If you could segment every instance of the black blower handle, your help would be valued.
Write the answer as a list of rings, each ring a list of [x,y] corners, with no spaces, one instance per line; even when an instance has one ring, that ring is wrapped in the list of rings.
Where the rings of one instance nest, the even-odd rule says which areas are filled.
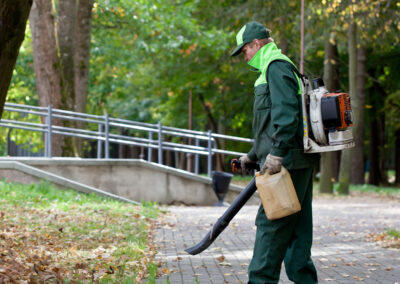
[[[237,173],[241,168],[241,162],[239,158],[235,159],[232,159],[231,162],[232,171],[233,173]],[[245,168],[249,170],[254,170],[259,171],[260,169],[260,165],[254,162],[250,162],[252,163],[247,163],[245,164]]]

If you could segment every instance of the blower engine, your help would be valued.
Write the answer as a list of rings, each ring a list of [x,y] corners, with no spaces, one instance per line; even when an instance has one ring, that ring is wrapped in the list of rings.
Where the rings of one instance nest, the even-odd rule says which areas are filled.
[[[345,93],[329,93],[325,87],[322,78],[317,78],[312,81],[312,87],[307,77],[302,77],[302,102],[303,114],[304,136],[304,153],[311,153],[324,152],[341,150],[354,147],[352,131],[353,122],[352,121],[352,114],[349,94]]]

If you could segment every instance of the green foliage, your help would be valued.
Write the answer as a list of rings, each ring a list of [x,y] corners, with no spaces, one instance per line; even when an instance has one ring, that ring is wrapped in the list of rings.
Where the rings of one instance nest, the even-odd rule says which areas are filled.
[[[30,29],[26,29],[25,39],[20,49],[18,59],[13,73],[13,77],[8,92],[6,102],[13,103],[31,105],[38,105],[38,98],[36,90],[35,75],[33,68],[33,63],[32,42]],[[33,132],[17,129],[10,130],[10,129],[1,127],[0,130],[0,145],[6,145],[6,140],[9,135],[10,140],[18,144],[23,144],[26,148],[30,148],[32,152],[37,152],[43,149],[42,136],[41,132]],[[14,120],[37,123],[40,123],[40,119],[36,116],[13,113],[5,111],[3,114],[2,119],[7,119]],[[6,149],[0,148],[0,154],[5,155]]]
[[[268,27],[278,46],[285,49],[288,56],[298,65],[300,54],[300,1],[288,0],[279,1],[245,0],[206,1],[194,0],[141,0],[137,1],[119,0],[97,0],[94,5],[93,12],[90,66],[90,82],[87,109],[89,113],[101,115],[107,113],[113,116],[153,123],[160,121],[165,125],[187,128],[189,123],[188,113],[189,93],[193,98],[193,129],[206,131],[211,128],[210,118],[204,110],[207,106],[218,128],[218,132],[243,137],[251,137],[253,83],[259,74],[251,71],[241,56],[232,58],[228,55],[235,45],[235,35],[242,25],[251,20],[260,21]],[[385,134],[388,138],[387,151],[391,151],[395,132],[400,127],[398,119],[400,82],[398,78],[399,63],[400,5],[397,1],[379,0],[346,1],[334,0],[306,1],[305,14],[305,73],[311,77],[322,77],[324,62],[324,40],[327,32],[334,32],[339,52],[340,91],[348,91],[348,44],[347,37],[349,16],[353,15],[358,26],[359,44],[368,47],[367,64],[368,68],[366,118],[367,123],[379,113],[384,114],[387,128]],[[30,33],[27,28],[27,36],[20,53],[8,97],[9,102],[37,104]],[[41,134],[13,130],[11,134],[17,143],[32,143],[37,151],[43,147]],[[249,150],[249,144],[229,142],[225,145],[233,150],[245,152]],[[7,133],[4,128],[0,137],[4,143]],[[26,121],[34,119],[27,115]],[[204,99],[204,104],[200,99],[201,95]]]
[[[210,26],[201,25],[193,16],[202,4],[197,1],[178,2],[172,1],[140,1],[133,4],[128,1],[100,1],[95,8],[93,27],[93,43],[100,43],[93,49],[91,66],[99,66],[92,74],[91,93],[90,99],[95,101],[89,105],[97,107],[102,104],[109,113],[117,113],[127,118],[154,122],[160,120],[165,124],[183,127],[188,126],[187,109],[189,92],[193,93],[194,101],[193,106],[194,120],[197,129],[206,129],[203,109],[197,98],[198,93],[204,94],[208,106],[212,108],[214,114],[217,118],[226,112],[224,102],[230,94],[230,86],[223,79],[233,70],[227,61],[232,33]]]
[[[387,231],[386,229],[386,234],[392,237],[396,238],[400,238],[400,231],[398,231],[394,229],[388,229]]]

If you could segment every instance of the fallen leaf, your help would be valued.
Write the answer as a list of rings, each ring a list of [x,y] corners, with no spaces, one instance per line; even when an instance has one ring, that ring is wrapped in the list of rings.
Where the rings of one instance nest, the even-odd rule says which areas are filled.
[[[351,275],[349,275],[345,273],[340,273],[342,276],[346,278],[350,276]]]
[[[388,267],[384,270],[389,271],[390,271],[394,268],[391,267]]]
[[[107,274],[114,274],[114,268],[111,266],[109,266],[109,270],[106,271]]]
[[[362,281],[365,279],[358,276],[353,276],[353,280],[354,279],[358,281]]]
[[[84,269],[88,267],[89,266],[85,263],[76,263],[75,265],[75,269]]]
[[[170,269],[166,268],[163,268],[162,271],[163,274],[168,274],[168,276],[171,272]]]
[[[221,256],[216,259],[220,262],[223,262],[225,260],[225,256]]]
[[[382,266],[378,263],[366,263],[367,266]]]

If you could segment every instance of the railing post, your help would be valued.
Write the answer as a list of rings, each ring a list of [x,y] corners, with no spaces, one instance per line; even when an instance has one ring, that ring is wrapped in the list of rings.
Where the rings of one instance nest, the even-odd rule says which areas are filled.
[[[160,121],[158,124],[158,162],[159,164],[163,164],[163,157],[162,140],[162,124]]]
[[[102,155],[102,141],[103,140],[99,139],[97,141],[97,159],[101,159]],[[98,136],[101,137],[102,137],[102,125],[100,122],[98,125]]]
[[[148,147],[148,161],[151,162],[152,162],[152,158],[153,148],[151,147]],[[151,131],[149,131],[149,146],[152,144],[153,134],[153,132]]]
[[[199,155],[197,152],[195,155],[195,174],[199,174]],[[198,138],[196,138],[195,143],[196,146],[199,146],[200,144],[200,142]]]
[[[210,130],[208,130],[208,165],[207,167],[208,177],[211,177],[212,171],[212,131]]]
[[[44,157],[48,157],[48,139],[49,133],[48,124],[49,118],[48,120],[48,115],[46,115],[45,120],[45,126],[47,130],[44,134],[45,135],[44,142],[45,151],[44,152]],[[8,145],[9,145],[8,141],[7,144]],[[8,149],[7,152],[8,154]],[[10,129],[12,129],[11,127]]]
[[[105,158],[108,159],[109,159],[109,116],[107,113],[105,116]]]
[[[47,122],[48,126],[47,141],[47,156],[48,158],[52,158],[52,106],[50,103],[48,106],[48,111]]]

